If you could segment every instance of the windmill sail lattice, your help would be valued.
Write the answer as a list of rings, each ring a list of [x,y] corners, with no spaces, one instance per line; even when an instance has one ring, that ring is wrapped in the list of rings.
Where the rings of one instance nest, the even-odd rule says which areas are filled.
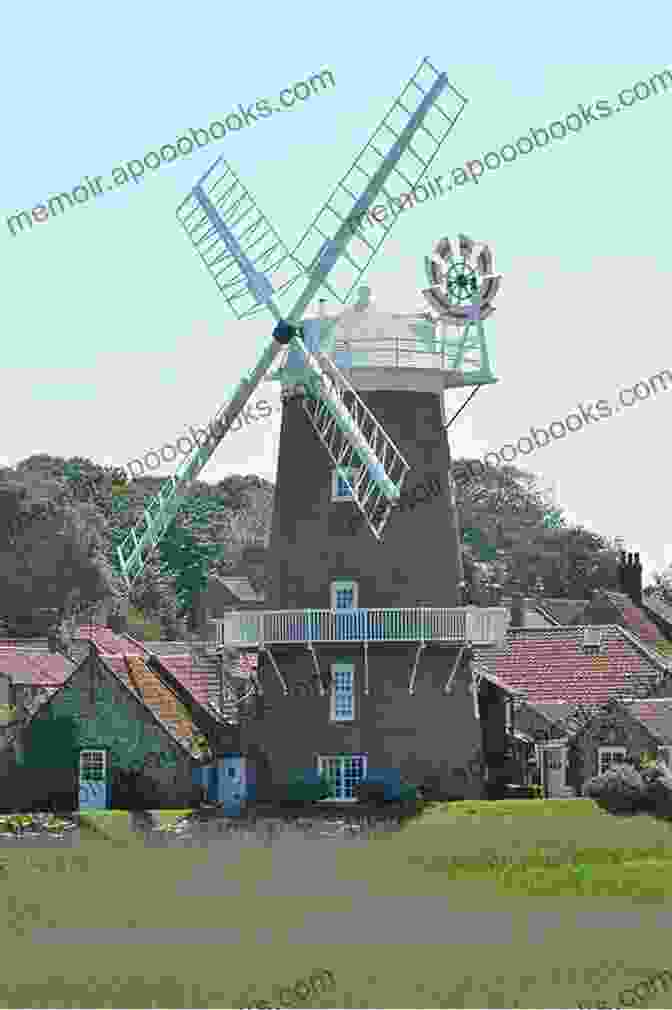
[[[381,226],[380,238],[375,242],[357,226],[380,192],[390,201],[394,198],[387,190],[388,177],[399,182],[406,193],[421,183],[440,148],[453,128],[467,101],[426,58],[391,107],[346,174],[342,178],[293,251],[292,257],[307,270],[311,268],[325,243],[346,229],[349,235],[355,234],[355,241],[344,257],[349,266],[342,264],[337,277],[325,284],[320,296],[331,296],[343,305],[347,302],[396,221],[396,217]],[[397,146],[406,155],[389,163]],[[410,127],[414,135],[412,143],[403,139]],[[365,181],[367,186],[361,196],[355,197]],[[388,154],[384,153],[392,139],[394,144]],[[376,178],[380,172],[383,180],[377,185]]]
[[[247,277],[202,203],[203,195],[213,205],[221,222],[236,239],[242,252],[251,263],[256,272],[265,276],[277,298],[285,294],[305,273],[303,266],[291,258],[288,249],[229,164],[219,158],[202,177],[189,195],[177,208],[177,217],[187,233],[233,313],[240,319],[252,316],[268,306],[260,296],[261,292],[250,288]],[[213,179],[206,195],[203,186],[220,163],[225,170]]]
[[[121,570],[128,584],[139,574],[179,510],[182,497],[209,460],[277,356],[291,345],[304,358],[306,375],[304,408],[318,437],[338,467],[357,459],[359,474],[352,484],[353,499],[375,537],[379,539],[393,503],[399,498],[401,487],[409,467],[399,451],[344,377],[323,352],[307,350],[299,323],[309,304],[323,287],[339,301],[346,299],[390,231],[390,224],[375,247],[354,232],[353,221],[368,211],[381,191],[389,197],[384,185],[395,171],[407,187],[418,185],[467,101],[425,59],[291,255],[227,162],[220,159],[202,176],[176,214],[234,313],[241,319],[265,308],[278,320],[272,340],[251,372],[240,381],[232,397],[211,424],[214,435],[187,458],[147,507],[144,517],[117,549]],[[306,273],[308,282],[287,316],[282,315],[272,296],[281,297]],[[452,118],[437,107],[438,100],[447,89],[462,102]],[[347,259],[356,274],[327,285],[327,278],[342,258]],[[368,259],[360,264],[346,251],[349,244],[363,241],[369,250]],[[425,124],[435,110],[450,125],[437,137]],[[397,168],[404,156],[412,157],[422,169],[410,178]],[[368,181],[359,197],[343,181],[356,172]],[[348,209],[332,205],[336,194],[344,192],[353,203]],[[325,230],[317,223],[329,211],[340,222]],[[390,134],[395,139],[386,155],[378,148]],[[219,163],[225,169],[220,177],[212,174]],[[309,259],[311,242],[321,242]]]

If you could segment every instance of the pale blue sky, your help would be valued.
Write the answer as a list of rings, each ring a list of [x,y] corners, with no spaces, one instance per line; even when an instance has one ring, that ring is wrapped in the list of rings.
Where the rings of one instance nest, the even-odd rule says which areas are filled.
[[[340,3],[266,6],[118,4],[106,12],[75,1],[62,10],[28,2],[3,9],[3,145],[0,237],[2,366],[0,463],[11,464],[33,453],[80,455],[117,466],[175,439],[211,417],[269,341],[266,321],[236,322],[176,221],[175,207],[216,156],[228,158],[291,248],[425,55],[469,98],[468,106],[436,159],[436,170],[444,173],[603,98],[616,107],[618,92],[668,67],[672,6],[658,2],[640,6],[599,3],[388,6]],[[401,312],[424,308],[422,262],[437,238],[462,232],[491,244],[504,282],[489,332],[499,385],[481,390],[451,430],[453,453],[481,455],[602,397],[613,404],[619,391],[672,365],[666,322],[672,251],[669,239],[672,92],[660,93],[485,175],[483,179],[401,215],[368,276],[380,307]],[[550,484],[572,519],[641,550],[647,573],[672,562],[667,458],[672,388],[530,455],[528,466]],[[146,175],[140,185],[129,184],[12,237],[5,218],[114,168],[262,98],[276,103],[280,90],[329,68],[336,86]],[[231,472],[255,472],[274,480],[280,414],[227,438],[203,475],[213,481]],[[275,383],[253,396],[280,404]]]

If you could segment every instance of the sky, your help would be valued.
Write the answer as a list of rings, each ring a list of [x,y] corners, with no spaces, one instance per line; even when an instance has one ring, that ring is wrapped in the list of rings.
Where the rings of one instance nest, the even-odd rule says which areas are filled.
[[[452,455],[480,457],[602,398],[615,406],[619,392],[672,366],[663,312],[671,271],[669,164],[672,151],[672,83],[608,117],[598,118],[597,101],[618,107],[617,93],[668,68],[672,7],[657,0],[645,8],[602,3],[447,5],[412,11],[344,0],[326,9],[291,2],[251,19],[247,8],[205,2],[194,6],[119,3],[102,21],[76,0],[66,11],[29,2],[3,10],[4,57],[0,68],[5,126],[0,230],[1,466],[37,453],[88,457],[101,464],[124,465],[208,422],[270,341],[272,319],[237,321],[176,220],[176,207],[216,157],[226,157],[291,249],[425,56],[469,99],[433,166],[445,176],[472,160],[592,105],[594,119],[543,146],[401,215],[366,276],[381,310],[425,311],[423,261],[438,239],[463,233],[490,244],[503,282],[487,332],[498,383],[481,389],[449,431]],[[656,456],[669,445],[672,381],[667,389],[531,453],[524,465],[554,490],[569,519],[641,552],[645,578],[672,563],[667,467]],[[240,128],[142,176],[12,235],[6,219],[99,175],[109,185],[114,169],[266,98],[276,108],[280,91],[329,69],[335,83],[284,110]],[[275,408],[271,418],[229,434],[201,476],[212,483],[231,473],[254,473],[274,481],[280,422],[280,384],[267,382],[251,399],[265,399]],[[471,390],[446,394],[449,417]]]

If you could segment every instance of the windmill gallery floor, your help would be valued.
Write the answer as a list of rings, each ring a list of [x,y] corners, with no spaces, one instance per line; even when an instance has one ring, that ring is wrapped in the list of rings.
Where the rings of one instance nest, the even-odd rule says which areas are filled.
[[[8,910],[2,948],[12,968],[12,989],[0,1003],[20,1007],[44,1002],[87,1005],[184,1007],[275,1005],[276,991],[321,971],[333,974],[336,989],[302,1005],[333,1007],[520,1007],[640,1005],[617,996],[668,965],[672,853],[668,825],[647,818],[615,819],[598,811],[589,800],[443,804],[398,831],[384,832],[362,845],[304,839],[287,830],[272,844],[216,845],[157,852],[138,843],[125,849],[84,843],[71,855],[43,852],[41,873],[18,862],[18,853],[7,853],[8,873],[2,884]],[[491,859],[511,861],[504,877],[484,868]],[[533,851],[546,853],[547,866],[525,864]],[[537,882],[530,893],[512,884],[524,877]],[[666,1006],[663,992],[647,1001],[648,1006]],[[590,862],[591,874],[574,872]]]

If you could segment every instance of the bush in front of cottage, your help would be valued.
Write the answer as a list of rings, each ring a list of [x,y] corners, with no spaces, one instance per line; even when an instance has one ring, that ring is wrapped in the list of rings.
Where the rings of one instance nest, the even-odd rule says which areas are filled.
[[[306,804],[320,801],[331,797],[331,787],[325,775],[321,776],[311,770],[301,773],[295,773],[287,782],[277,785],[274,790],[274,798],[281,806],[285,805]]]
[[[612,814],[634,814],[646,808],[646,787],[642,775],[632,764],[622,763],[612,767],[602,774],[590,779],[583,785],[582,795],[592,799],[603,809]]]
[[[643,755],[639,758],[632,761],[634,766],[640,773],[644,784],[643,808],[655,816],[666,819],[672,819],[672,773],[665,762],[648,755]]]
[[[380,806],[386,803],[400,803],[405,807],[414,807],[422,801],[422,794],[418,787],[402,778],[397,770],[389,770],[389,771],[369,772],[366,777],[354,787],[353,794],[359,802]]]

